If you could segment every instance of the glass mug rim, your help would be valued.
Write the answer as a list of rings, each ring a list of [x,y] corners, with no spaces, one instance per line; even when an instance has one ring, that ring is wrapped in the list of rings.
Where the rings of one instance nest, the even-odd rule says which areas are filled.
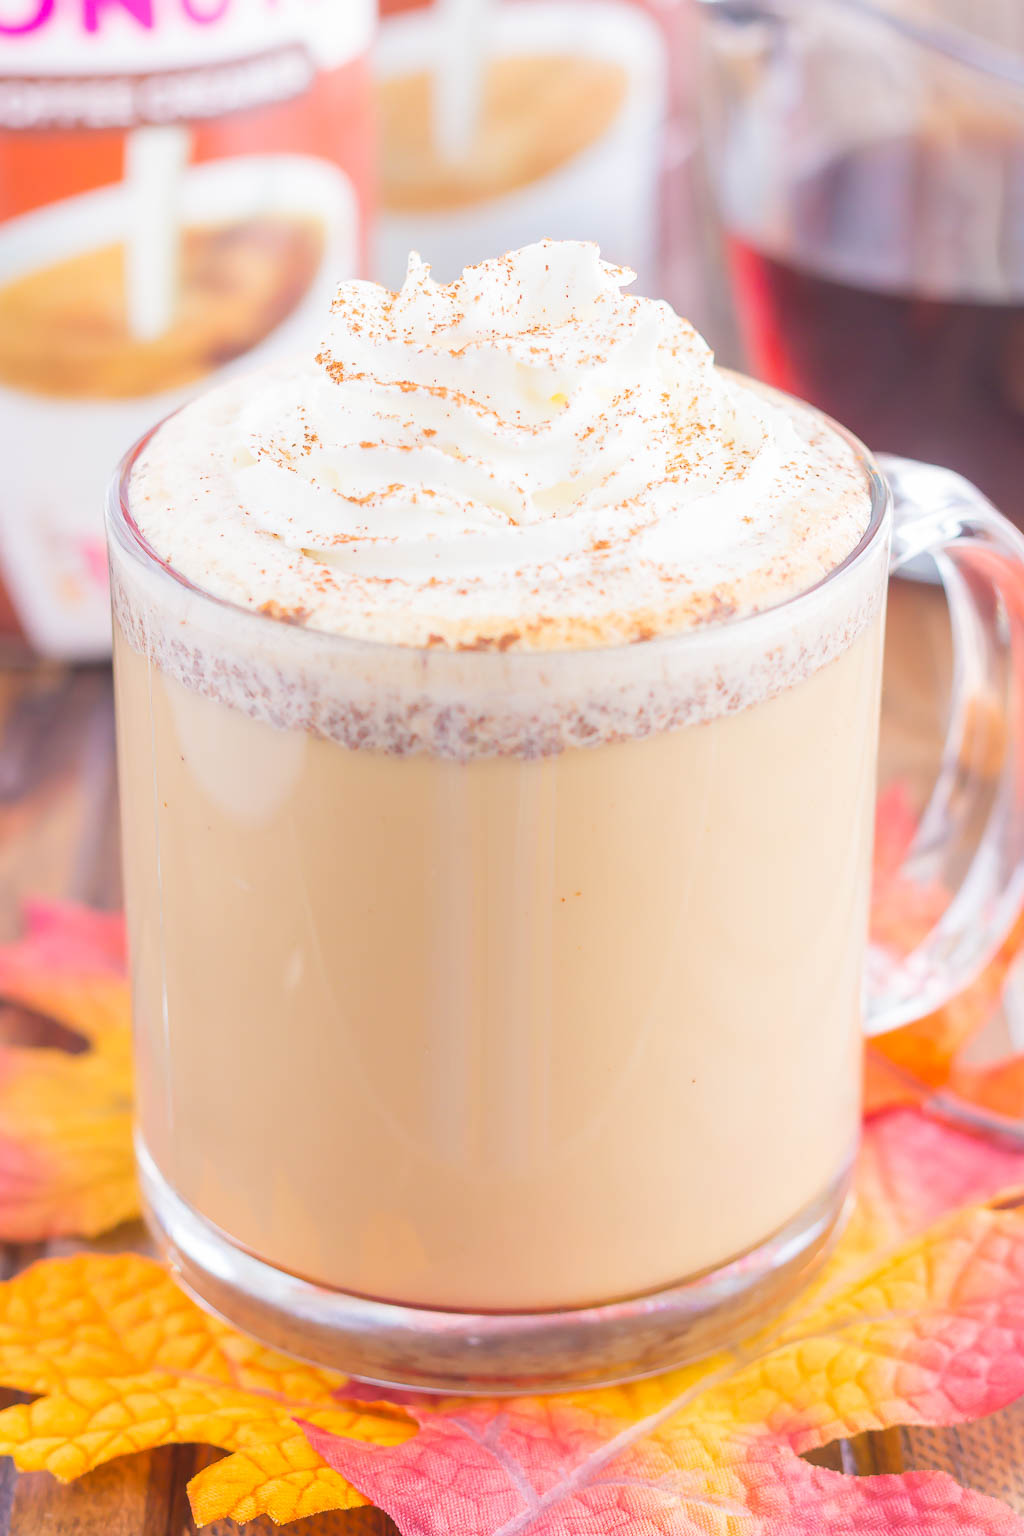
[[[848,444],[863,475],[872,502],[866,531],[846,557],[813,584],[764,607],[644,639],[586,646],[565,646],[499,650],[491,646],[429,647],[353,636],[309,625],[297,624],[215,594],[189,578],[156,552],[138,525],[131,508],[131,477],[140,457],[162,427],[188,407],[184,405],[160,420],[132,445],[118,465],[109,488],[106,520],[108,537],[125,554],[172,583],[183,592],[218,611],[261,626],[263,635],[286,628],[290,637],[303,637],[298,645],[319,646],[338,656],[369,657],[398,653],[429,660],[432,670],[454,660],[464,669],[468,658],[499,660],[509,671],[539,665],[555,670],[590,659],[663,655],[710,644],[718,637],[753,634],[787,612],[801,609],[873,558],[879,541],[888,537],[893,504],[892,489],[870,450],[848,429],[811,403],[730,368],[719,371],[809,417]]]

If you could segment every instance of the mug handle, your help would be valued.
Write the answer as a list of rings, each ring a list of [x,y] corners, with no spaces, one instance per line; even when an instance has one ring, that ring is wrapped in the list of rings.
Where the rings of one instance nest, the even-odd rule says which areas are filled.
[[[890,573],[897,573],[923,554],[934,557],[949,605],[954,661],[950,717],[936,784],[899,875],[912,887],[951,892],[947,907],[925,939],[908,955],[898,957],[876,944],[869,945],[866,976],[865,1027],[867,1034],[880,1033],[929,1014],[970,985],[997,952],[1024,905],[1024,538],[968,480],[950,470],[890,455],[878,455],[878,463],[891,488],[895,507]]]

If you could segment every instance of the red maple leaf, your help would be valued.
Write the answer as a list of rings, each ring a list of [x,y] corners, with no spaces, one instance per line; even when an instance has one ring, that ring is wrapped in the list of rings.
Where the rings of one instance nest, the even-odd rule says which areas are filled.
[[[404,1536],[638,1536],[743,1533],[759,1536],[836,1536],[888,1532],[919,1536],[1024,1536],[1024,1521],[998,1503],[933,1472],[856,1479],[806,1463],[799,1454],[843,1436],[909,1423],[949,1424],[1004,1407],[1024,1392],[1024,1214],[1006,1192],[1024,1182],[1024,1148],[994,1144],[907,1108],[875,1117],[864,1139],[854,1217],[826,1268],[783,1317],[736,1349],[654,1381],[562,1397],[446,1402],[401,1393],[400,1401],[420,1430],[401,1445],[376,1447],[303,1424],[309,1442],[326,1463],[393,1518]],[[338,1397],[381,1398],[389,1394],[348,1385]]]

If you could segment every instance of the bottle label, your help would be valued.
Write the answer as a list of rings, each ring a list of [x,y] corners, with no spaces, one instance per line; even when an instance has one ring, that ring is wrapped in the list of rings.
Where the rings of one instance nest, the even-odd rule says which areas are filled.
[[[38,650],[66,657],[102,656],[110,648],[102,522],[103,492],[120,454],[158,419],[226,374],[314,344],[337,282],[362,270],[366,247],[365,217],[372,162],[370,81],[367,54],[373,23],[373,0],[0,0],[0,433],[5,444],[5,474],[0,496],[0,576],[21,627]]]

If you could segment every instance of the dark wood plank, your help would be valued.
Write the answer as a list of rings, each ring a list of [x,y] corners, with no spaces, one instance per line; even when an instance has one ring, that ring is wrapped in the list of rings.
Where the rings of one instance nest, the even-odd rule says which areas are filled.
[[[918,1428],[901,1432],[899,1447],[893,1452],[896,1465],[947,1472],[962,1484],[979,1489],[1003,1501],[1020,1514],[1024,1514],[1024,1402],[1010,1408],[954,1430]]]

